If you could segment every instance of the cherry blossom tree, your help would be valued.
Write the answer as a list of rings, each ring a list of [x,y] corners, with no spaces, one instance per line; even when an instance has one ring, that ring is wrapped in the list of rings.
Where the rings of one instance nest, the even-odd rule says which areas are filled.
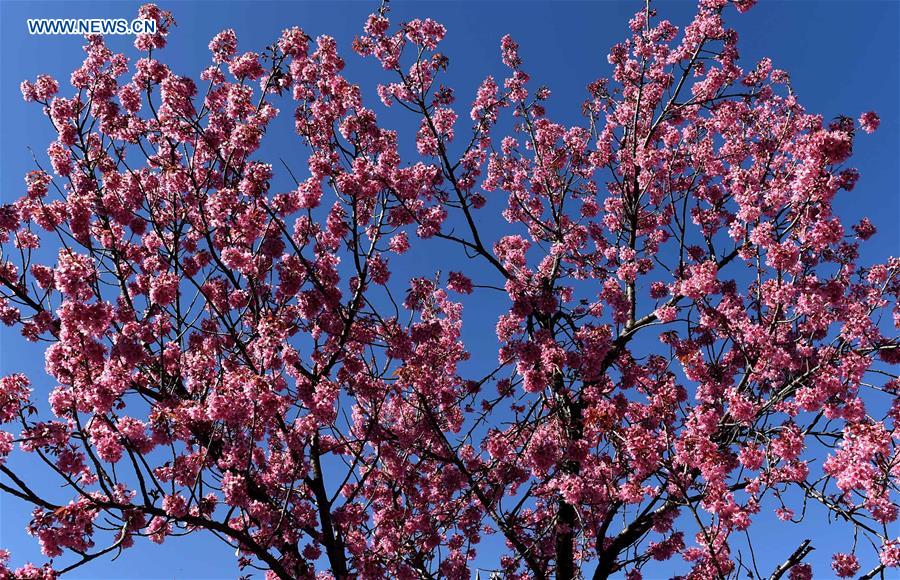
[[[628,38],[609,52],[612,75],[589,84],[580,125],[556,124],[545,112],[550,90],[533,83],[510,35],[499,48],[506,78],[485,78],[462,119],[454,91],[440,82],[450,59],[439,51],[445,27],[430,19],[391,23],[386,5],[370,16],[352,48],[384,73],[376,96],[419,124],[414,136],[382,127],[371,95],[345,76],[335,39],[291,28],[262,52],[240,52],[234,30],[224,30],[209,42],[212,64],[192,81],[161,61],[173,15],[149,4],[139,14],[158,22],[158,33],[136,37],[134,58],[111,51],[100,36],[87,36],[84,64],[72,73],[69,89],[44,74],[21,84],[24,97],[41,105],[57,136],[26,177],[26,194],[0,209],[0,319],[46,347],[46,376],[5,375],[0,383],[0,491],[34,506],[28,530],[49,560],[17,568],[0,551],[0,578],[49,578],[149,541],[163,543],[189,533],[213,534],[235,550],[241,575],[264,569],[267,578],[471,578],[474,558],[491,555],[496,576],[513,578],[658,577],[684,568],[690,578],[810,578],[815,536],[794,546],[770,546],[756,531],[764,510],[796,526],[816,504],[850,531],[828,574],[872,578],[900,565],[896,502],[900,480],[898,379],[900,260],[871,264],[859,257],[873,223],[844,224],[832,211],[833,198],[853,188],[859,173],[847,165],[858,132],[878,129],[877,114],[827,120],[803,109],[787,75],[767,58],[746,69],[738,65],[737,36],[722,19],[750,9],[755,0],[700,0],[694,19],[681,30],[646,5],[630,20]],[[494,350],[469,351],[463,341],[464,301],[474,292],[501,306]],[[267,129],[286,116],[290,108],[306,172],[261,155]],[[49,496],[11,467],[11,452],[47,467],[61,485]],[[401,254],[440,247],[433,270],[411,278],[396,273]],[[734,548],[749,538],[762,550],[784,550],[782,565],[762,571]],[[502,200],[503,229],[479,227],[488,200]],[[453,251],[467,267],[449,273],[439,260]],[[274,191],[274,174],[290,175],[294,189]],[[503,554],[486,554],[486,537],[495,536]],[[50,393],[47,411],[34,393]]]

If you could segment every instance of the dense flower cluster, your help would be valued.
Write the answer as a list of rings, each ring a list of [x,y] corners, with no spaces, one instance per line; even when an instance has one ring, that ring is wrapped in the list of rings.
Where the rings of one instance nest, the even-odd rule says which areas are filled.
[[[409,158],[399,133],[382,127],[369,95],[347,78],[335,39],[291,28],[262,52],[244,51],[234,30],[219,32],[209,44],[211,64],[195,82],[159,60],[175,20],[153,4],[139,13],[160,23],[158,33],[136,38],[137,59],[113,52],[98,35],[86,37],[84,64],[71,74],[72,92],[45,74],[21,84],[24,99],[41,103],[58,136],[46,149],[51,166],[28,173],[23,197],[0,209],[0,319],[30,340],[47,342],[44,378],[32,377],[35,392],[49,393],[51,417],[39,412],[26,376],[0,378],[0,489],[35,505],[28,529],[52,563],[11,569],[7,552],[0,551],[0,578],[47,578],[149,539],[159,544],[204,529],[233,546],[240,568],[262,567],[270,578],[470,578],[485,535],[502,537],[496,572],[508,578],[573,578],[592,565],[597,579],[623,575],[634,580],[681,568],[689,578],[721,578],[750,571],[739,549],[764,510],[791,526],[806,517],[806,502],[818,501],[845,523],[849,549],[832,557],[833,573],[850,578],[870,561],[882,569],[900,566],[900,541],[884,531],[896,527],[900,476],[898,391],[900,259],[869,265],[859,255],[876,228],[867,218],[847,228],[834,213],[834,197],[853,188],[859,173],[846,166],[858,132],[878,129],[875,113],[828,122],[802,108],[786,74],[766,58],[745,71],[723,13],[751,9],[754,0],[700,0],[695,18],[682,29],[644,8],[630,22],[629,37],[608,53],[612,75],[589,84],[582,125],[568,126],[548,117],[549,88],[533,85],[516,40],[504,35],[498,56],[506,72],[482,81],[466,115],[441,79],[450,59],[439,49],[447,30],[431,19],[392,24],[386,6],[369,18],[352,48],[386,73],[377,97],[415,118]],[[284,172],[260,151],[270,124],[287,114],[304,148],[306,171]],[[495,322],[497,350],[463,343],[464,308],[481,298],[505,309]],[[8,467],[8,455],[21,452],[59,479],[64,496],[40,497]],[[811,578],[804,544],[771,577]],[[479,230],[479,213],[494,208],[507,222],[500,232]],[[432,270],[411,273],[398,265],[419,250]],[[468,260],[445,271],[440,257],[455,251]],[[511,119],[512,134],[500,135],[501,119]]]

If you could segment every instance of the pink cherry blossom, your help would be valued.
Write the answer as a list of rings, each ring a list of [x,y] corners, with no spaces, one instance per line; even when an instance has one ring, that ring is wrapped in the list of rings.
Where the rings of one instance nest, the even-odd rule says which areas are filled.
[[[754,1],[699,0],[695,14],[681,23],[666,20],[667,5],[640,6],[615,45],[571,116],[522,56],[543,47],[507,34],[465,93],[453,89],[452,32],[430,17],[394,22],[386,2],[362,24],[349,61],[342,40],[292,27],[241,53],[232,28],[214,35],[201,71],[169,66],[168,41],[195,43],[155,4],[139,10],[160,26],[120,54],[100,36],[86,37],[83,61],[62,84],[43,74],[20,85],[53,135],[18,195],[0,208],[0,321],[43,350],[44,373],[0,377],[0,492],[32,505],[27,529],[49,562],[9,569],[10,555],[0,550],[0,578],[53,578],[74,560],[87,567],[136,547],[201,533],[224,543],[244,575],[251,567],[271,578],[471,578],[486,559],[503,578],[574,578],[587,569],[597,578],[720,578],[748,573],[747,542],[786,559],[761,575],[811,579],[815,536],[791,553],[769,541],[822,525],[815,514],[830,513],[842,524],[832,533],[849,547],[832,559],[832,572],[842,577],[900,563],[899,540],[886,534],[898,519],[898,394],[900,259],[870,259],[881,215],[846,223],[840,216],[861,174],[850,166],[856,138],[880,124],[875,113],[829,120],[808,110],[775,56],[746,64],[739,52],[741,17]],[[292,134],[298,147],[280,157],[271,136]],[[359,67],[369,66],[378,79],[358,86]]]
[[[854,554],[840,553],[833,554],[832,563],[832,568],[839,577],[844,578],[853,577],[860,568],[857,558]]]
[[[237,46],[237,38],[234,29],[227,29],[217,34],[209,43],[209,49],[213,54],[213,61],[219,63],[229,62],[236,52]]]
[[[859,119],[859,123],[862,129],[867,133],[872,133],[876,131],[880,124],[880,118],[875,112],[871,111],[862,114]]]

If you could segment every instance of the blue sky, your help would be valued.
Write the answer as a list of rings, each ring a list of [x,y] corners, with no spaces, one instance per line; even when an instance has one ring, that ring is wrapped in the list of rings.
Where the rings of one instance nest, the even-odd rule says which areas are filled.
[[[898,106],[900,99],[898,71],[900,4],[893,1],[765,1],[743,16],[730,9],[727,20],[739,33],[743,66],[750,69],[761,56],[771,56],[776,67],[790,71],[794,88],[807,109],[829,119],[841,113],[856,118],[862,111],[877,110],[883,119],[879,132],[859,137],[852,163],[863,175],[854,192],[841,193],[836,206],[848,226],[867,214],[879,229],[879,235],[864,248],[864,262],[878,261],[898,252],[900,207]],[[450,57],[450,69],[443,82],[456,89],[459,111],[464,114],[478,84],[488,73],[502,79],[503,69],[499,61],[499,39],[508,32],[518,40],[526,68],[535,83],[549,86],[554,93],[547,110],[555,121],[578,124],[587,83],[610,72],[606,57],[609,47],[626,36],[628,19],[640,5],[633,1],[558,1],[487,2],[439,1],[393,2],[392,16],[396,21],[429,16],[447,25],[448,34],[440,50]],[[274,41],[285,27],[299,26],[312,36],[325,33],[335,37],[347,62],[346,76],[362,86],[366,103],[377,111],[386,125],[398,128],[408,151],[415,137],[411,118],[396,110],[384,111],[373,90],[383,76],[378,64],[352,54],[350,43],[377,2],[244,2],[160,1],[161,6],[172,11],[178,23],[161,58],[180,74],[195,76],[209,63],[208,39],[228,26],[237,30],[240,50],[258,50]],[[35,2],[0,0],[0,199],[7,204],[23,194],[23,174],[34,168],[29,147],[41,158],[53,135],[38,106],[21,101],[19,82],[45,72],[63,80],[83,59],[81,37],[28,36],[26,18],[133,18],[139,2]],[[162,547],[145,541],[115,561],[91,565],[71,575],[80,578],[235,578],[234,553],[212,538],[197,535],[168,541]],[[847,537],[835,526],[803,531],[765,521],[759,534],[777,550],[757,555],[763,570],[789,553],[804,538],[797,533],[812,533],[818,548],[808,560],[827,577],[829,556]],[[44,380],[42,351],[3,327],[0,331],[0,373],[26,372],[35,379],[35,399],[44,399],[51,384]],[[14,561],[42,560],[35,541],[22,532],[30,509],[0,495],[0,547],[12,550]],[[289,121],[292,104],[283,101],[281,118],[269,133],[265,151],[275,152],[276,185],[288,183],[277,159],[282,156],[294,170],[305,168],[305,157]],[[493,325],[501,305],[480,302],[467,307],[465,338],[471,351],[494,348]],[[661,16],[683,26],[693,12],[693,3],[664,0],[656,4]],[[432,253],[411,254],[404,269],[433,272]],[[109,40],[113,49],[125,50],[132,38],[119,37]],[[41,477],[23,462],[14,460],[28,476]]]

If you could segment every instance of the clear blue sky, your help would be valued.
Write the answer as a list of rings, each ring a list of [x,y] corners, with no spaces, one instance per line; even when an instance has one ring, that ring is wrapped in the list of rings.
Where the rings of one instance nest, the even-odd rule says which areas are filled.
[[[776,67],[790,71],[796,92],[807,109],[830,118],[842,113],[855,118],[861,111],[878,110],[883,122],[875,135],[860,135],[852,164],[863,174],[854,192],[841,194],[836,206],[849,225],[867,214],[879,229],[879,236],[865,248],[866,261],[876,261],[898,252],[900,183],[898,175],[898,104],[900,97],[898,71],[900,5],[895,1],[763,1],[744,16],[730,9],[727,20],[739,33],[742,62],[748,69],[762,56],[771,56]],[[548,109],[552,119],[577,124],[587,82],[608,74],[607,49],[625,37],[628,18],[640,7],[636,1],[544,1],[516,2],[437,1],[394,2],[392,14],[397,21],[429,16],[445,24],[449,32],[441,48],[452,60],[445,83],[455,88],[463,119],[475,89],[487,73],[502,77],[498,46],[504,33],[513,33],[534,83],[547,85],[554,91]],[[410,118],[383,110],[373,91],[382,74],[375,61],[364,61],[350,51],[350,43],[378,1],[363,2],[243,2],[159,1],[160,6],[173,11],[178,24],[169,37],[170,43],[160,57],[181,74],[195,76],[209,63],[208,39],[228,26],[237,30],[240,50],[258,50],[276,39],[282,29],[297,25],[313,36],[324,33],[335,36],[347,62],[347,77],[363,86],[365,98],[387,124],[405,130],[405,147],[410,148],[414,137]],[[33,168],[29,146],[41,157],[53,135],[36,105],[23,103],[17,85],[44,72],[63,80],[82,61],[81,37],[28,36],[25,18],[133,18],[139,2],[35,2],[0,0],[0,199],[7,204],[23,194],[23,175]],[[211,537],[172,538],[162,546],[143,542],[114,563],[95,563],[71,575],[80,578],[236,578],[233,552]],[[817,549],[809,559],[823,578],[829,576],[829,555],[847,539],[846,528],[827,527],[823,524],[799,530],[766,522],[757,533],[773,551],[756,550],[762,570],[770,570],[805,537],[813,536]],[[3,328],[0,332],[0,373],[25,372],[35,380],[35,399],[44,400],[51,383],[44,379],[42,351]],[[14,562],[43,561],[35,541],[23,533],[29,510],[22,504],[0,495],[0,547],[12,550]],[[496,304],[474,303],[467,306],[465,337],[472,352],[493,351]],[[268,136],[265,151],[278,151],[273,164],[282,156],[296,170],[306,163],[288,118],[282,118]],[[682,26],[693,12],[693,3],[664,0],[656,3],[661,15]],[[406,267],[419,273],[434,272],[427,253],[411,256]],[[124,50],[132,38],[120,36],[109,41],[114,49]],[[28,475],[40,476],[16,458],[12,461]],[[290,117],[292,106],[287,100],[281,106],[283,117]],[[287,185],[284,175],[276,175],[276,183]],[[488,543],[482,556],[490,557]]]

